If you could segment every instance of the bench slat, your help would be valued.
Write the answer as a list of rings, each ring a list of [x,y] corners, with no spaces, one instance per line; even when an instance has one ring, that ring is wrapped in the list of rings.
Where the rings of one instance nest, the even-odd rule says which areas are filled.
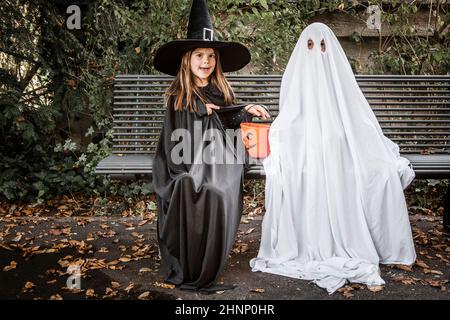
[[[402,153],[411,160],[418,176],[442,176],[450,173],[450,76],[356,75],[357,82],[376,115],[384,134],[397,143]],[[162,75],[118,75],[114,82],[113,108],[114,132],[113,154],[98,165],[96,173],[108,173],[120,177],[127,175],[135,177],[141,174],[148,176],[151,172],[149,161],[156,149],[165,111],[163,96],[174,78]],[[275,118],[278,114],[279,92],[282,75],[232,75],[227,77],[231,84],[236,95],[238,103],[256,103],[265,104],[272,112]],[[263,177],[262,167],[256,165],[247,170],[247,176]],[[142,161],[141,165],[136,165],[136,161]]]

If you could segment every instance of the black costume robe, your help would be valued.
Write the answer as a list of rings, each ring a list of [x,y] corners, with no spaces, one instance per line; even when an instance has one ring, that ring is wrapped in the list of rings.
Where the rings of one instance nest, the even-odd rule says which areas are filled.
[[[214,112],[209,116],[203,103],[197,98],[197,112],[185,111],[173,111],[174,98],[169,99],[164,122],[153,165],[153,182],[157,196],[158,214],[158,238],[163,267],[166,275],[166,281],[185,289],[214,291],[225,288],[215,285],[218,276],[224,268],[238,228],[242,212],[243,169],[242,158],[243,148],[234,148],[241,143],[238,139],[231,140],[224,129],[237,129],[241,122],[250,120],[249,114],[240,106],[225,106],[224,99],[219,90],[211,83],[200,89],[207,101],[223,107],[219,113]],[[210,163],[192,163],[194,158],[198,158],[211,144],[202,140],[208,140],[208,129],[212,129],[220,135],[216,141],[223,140],[228,147],[224,150],[226,157],[234,157],[237,163],[232,164]],[[174,161],[172,152],[180,146],[179,141],[173,141],[172,135],[176,129],[185,129],[193,139],[187,142],[191,147],[190,163]],[[189,155],[188,149],[174,154]],[[202,134],[196,136],[195,129]]]

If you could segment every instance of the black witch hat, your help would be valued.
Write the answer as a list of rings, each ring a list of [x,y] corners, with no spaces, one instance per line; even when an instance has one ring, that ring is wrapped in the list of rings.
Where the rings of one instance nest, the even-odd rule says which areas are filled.
[[[222,68],[224,72],[229,72],[236,71],[244,67],[251,60],[249,50],[242,44],[235,42],[229,42],[217,41],[210,16],[206,5],[205,0],[193,0],[188,26],[187,39],[180,39],[172,41],[161,46],[157,51],[153,61],[154,67],[161,72],[174,76],[178,73],[182,58],[185,53],[192,49],[199,48],[214,48],[219,51]]]

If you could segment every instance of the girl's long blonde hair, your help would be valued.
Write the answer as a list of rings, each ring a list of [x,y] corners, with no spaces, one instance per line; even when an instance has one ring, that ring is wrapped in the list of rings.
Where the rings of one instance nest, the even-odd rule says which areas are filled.
[[[174,110],[179,111],[186,109],[190,111],[197,111],[197,107],[195,101],[197,96],[205,105],[207,102],[205,98],[201,93],[199,88],[196,84],[193,73],[191,71],[191,65],[190,63],[192,54],[194,49],[184,54],[181,63],[180,69],[175,79],[165,93],[165,100],[164,102],[166,106],[168,101],[171,96],[175,96]],[[216,49],[214,49],[216,60],[216,65],[213,72],[210,77],[210,82],[217,87],[224,97],[224,101],[227,106],[235,102],[235,98],[233,92],[229,83],[223,73],[219,53]]]

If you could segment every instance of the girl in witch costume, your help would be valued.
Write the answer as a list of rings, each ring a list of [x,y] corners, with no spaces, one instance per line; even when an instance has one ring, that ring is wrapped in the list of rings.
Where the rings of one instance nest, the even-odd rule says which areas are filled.
[[[238,71],[250,61],[250,54],[247,48],[238,43],[216,41],[210,17],[204,0],[194,0],[191,10],[187,39],[177,40],[168,43],[159,48],[154,59],[154,67],[160,71],[176,77],[166,94],[166,111],[164,123],[153,164],[153,182],[157,196],[158,212],[158,239],[166,281],[176,285],[183,289],[214,291],[233,288],[233,286],[216,285],[217,277],[224,268],[238,228],[242,211],[242,195],[243,167],[232,140],[225,129],[238,129],[240,122],[248,121],[251,115],[268,118],[267,110],[258,105],[234,106],[234,95],[222,72]],[[226,146],[221,149],[223,159],[228,159],[225,163],[217,161],[203,161],[205,150],[212,145],[213,140]],[[215,140],[211,138],[211,131],[220,136]]]

